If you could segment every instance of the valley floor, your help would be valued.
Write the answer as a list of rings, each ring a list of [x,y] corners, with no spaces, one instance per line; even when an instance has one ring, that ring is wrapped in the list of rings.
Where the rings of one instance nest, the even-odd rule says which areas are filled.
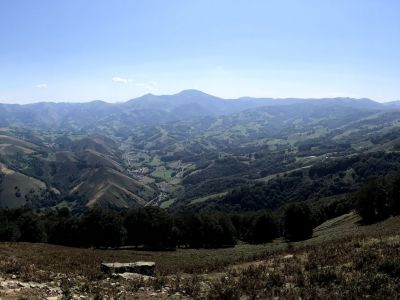
[[[376,224],[368,225],[360,225],[358,216],[352,213],[328,221],[317,227],[312,238],[306,241],[289,244],[281,240],[263,245],[240,244],[233,248],[219,249],[180,249],[168,252],[155,252],[128,250],[101,250],[72,248],[43,244],[15,243],[0,243],[0,299],[70,299],[74,298],[87,299],[168,299],[252,299],[256,298],[301,299],[356,299],[368,296],[374,299],[396,299],[400,291],[400,217],[392,218]],[[100,270],[100,262],[130,262],[139,260],[146,261],[155,261],[157,265],[157,276],[153,279],[145,280],[129,280],[104,277]]]

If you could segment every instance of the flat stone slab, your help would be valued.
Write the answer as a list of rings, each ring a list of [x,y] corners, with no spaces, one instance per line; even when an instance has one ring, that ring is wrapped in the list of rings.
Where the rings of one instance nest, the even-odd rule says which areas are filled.
[[[155,262],[134,262],[132,263],[103,263],[101,264],[101,268],[102,272],[103,272],[110,275],[112,274],[129,273],[135,273],[149,276],[153,276],[154,275],[155,267]]]

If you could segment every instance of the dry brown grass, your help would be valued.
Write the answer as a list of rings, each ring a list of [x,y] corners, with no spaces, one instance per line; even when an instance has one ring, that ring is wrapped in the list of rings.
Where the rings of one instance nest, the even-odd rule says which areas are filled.
[[[180,249],[168,252],[157,252],[126,250],[103,250],[71,248],[45,244],[15,243],[0,243],[0,276],[8,278],[15,274],[20,281],[53,282],[67,295],[72,294],[92,295],[92,297],[129,299],[138,294],[143,298],[157,295],[162,298],[177,292],[194,298],[215,299],[235,299],[239,297],[250,299],[279,297],[285,299],[344,299],[354,299],[368,295],[375,299],[395,299],[395,295],[400,293],[400,239],[398,235],[400,227],[400,218],[392,218],[377,224],[365,226],[358,225],[358,218],[352,213],[329,221],[316,229],[313,238],[303,242],[288,244],[281,240],[265,245],[256,245],[239,244],[235,248],[217,249]],[[117,279],[106,279],[100,271],[100,262],[129,262],[138,260],[155,261],[157,265],[157,279],[148,283],[138,282],[129,282]],[[169,289],[163,294],[159,293],[165,287]]]
[[[377,238],[364,238],[358,237],[348,238],[335,242],[329,242],[323,245],[300,247],[292,250],[289,255],[274,254],[262,263],[247,266],[243,269],[233,269],[220,278],[206,281],[209,288],[206,292],[194,294],[194,298],[216,299],[286,299],[397,299],[400,292],[400,235]]]
[[[84,276],[90,279],[96,279],[101,277],[100,264],[106,262],[155,261],[157,265],[157,272],[161,275],[166,275],[178,273],[201,273],[221,270],[225,267],[231,264],[243,261],[248,261],[268,251],[273,251],[285,248],[285,244],[277,242],[273,244],[254,246],[256,245],[241,244],[234,248],[216,249],[179,249],[176,251],[153,251],[117,250],[83,249],[59,246],[46,244],[18,243],[0,243],[0,272],[12,274],[27,272],[30,267],[34,267],[46,273],[60,273],[67,274],[71,276]]]

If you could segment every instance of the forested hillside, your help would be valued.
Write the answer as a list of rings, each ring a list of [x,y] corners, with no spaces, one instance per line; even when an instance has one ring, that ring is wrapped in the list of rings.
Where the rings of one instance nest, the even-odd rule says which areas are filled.
[[[366,99],[337,98],[312,100],[302,99],[261,99],[243,98],[232,100],[217,98],[198,91],[188,90],[172,96],[147,95],[124,103],[112,104],[99,101],[81,104],[45,103],[26,105],[1,105],[0,154],[0,206],[4,208],[30,207],[37,209],[68,207],[73,213],[83,212],[85,208],[97,206],[119,210],[145,206],[159,206],[175,212],[219,211],[232,212],[254,211],[267,208],[275,210],[290,202],[313,201],[335,197],[339,198],[355,190],[370,178],[387,174],[400,168],[400,113],[395,103],[383,104]]]

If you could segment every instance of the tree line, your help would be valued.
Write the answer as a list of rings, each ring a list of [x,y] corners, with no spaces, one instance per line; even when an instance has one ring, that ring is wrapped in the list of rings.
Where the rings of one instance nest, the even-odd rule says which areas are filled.
[[[337,209],[341,204],[336,201],[327,205],[311,206],[305,203],[297,203],[291,204],[279,211],[259,211],[254,213],[238,214],[212,213],[192,213],[172,214],[162,209],[155,207],[146,207],[130,210],[126,212],[119,212],[97,208],[90,209],[78,216],[71,215],[67,208],[37,213],[29,209],[0,210],[0,241],[45,242],[55,244],[78,247],[114,247],[129,246],[148,249],[173,249],[177,247],[192,248],[216,248],[234,246],[238,240],[254,244],[265,243],[282,236],[291,241],[306,239],[312,235],[313,228],[327,219],[349,210],[349,207]]]
[[[391,174],[384,177],[380,177],[370,180],[359,189],[354,195],[354,200],[356,211],[362,218],[365,223],[372,223],[383,220],[391,216],[400,215],[400,172]]]
[[[395,173],[390,175],[370,180],[355,193],[344,198],[336,198],[331,201],[324,199],[320,201],[293,203],[275,211],[269,211],[265,210],[251,213],[232,214],[222,213],[170,213],[165,210],[154,207],[147,207],[130,210],[126,212],[119,212],[97,208],[89,209],[79,216],[71,215],[67,208],[37,212],[27,208],[0,210],[0,241],[45,242],[55,244],[79,247],[113,247],[130,246],[149,249],[173,249],[177,247],[196,248],[216,248],[232,246],[236,244],[238,240],[256,244],[269,242],[279,237],[283,237],[290,241],[297,241],[311,237],[313,229],[324,221],[346,213],[354,209],[362,218],[365,223],[376,222],[392,216],[400,214],[400,173]]]

